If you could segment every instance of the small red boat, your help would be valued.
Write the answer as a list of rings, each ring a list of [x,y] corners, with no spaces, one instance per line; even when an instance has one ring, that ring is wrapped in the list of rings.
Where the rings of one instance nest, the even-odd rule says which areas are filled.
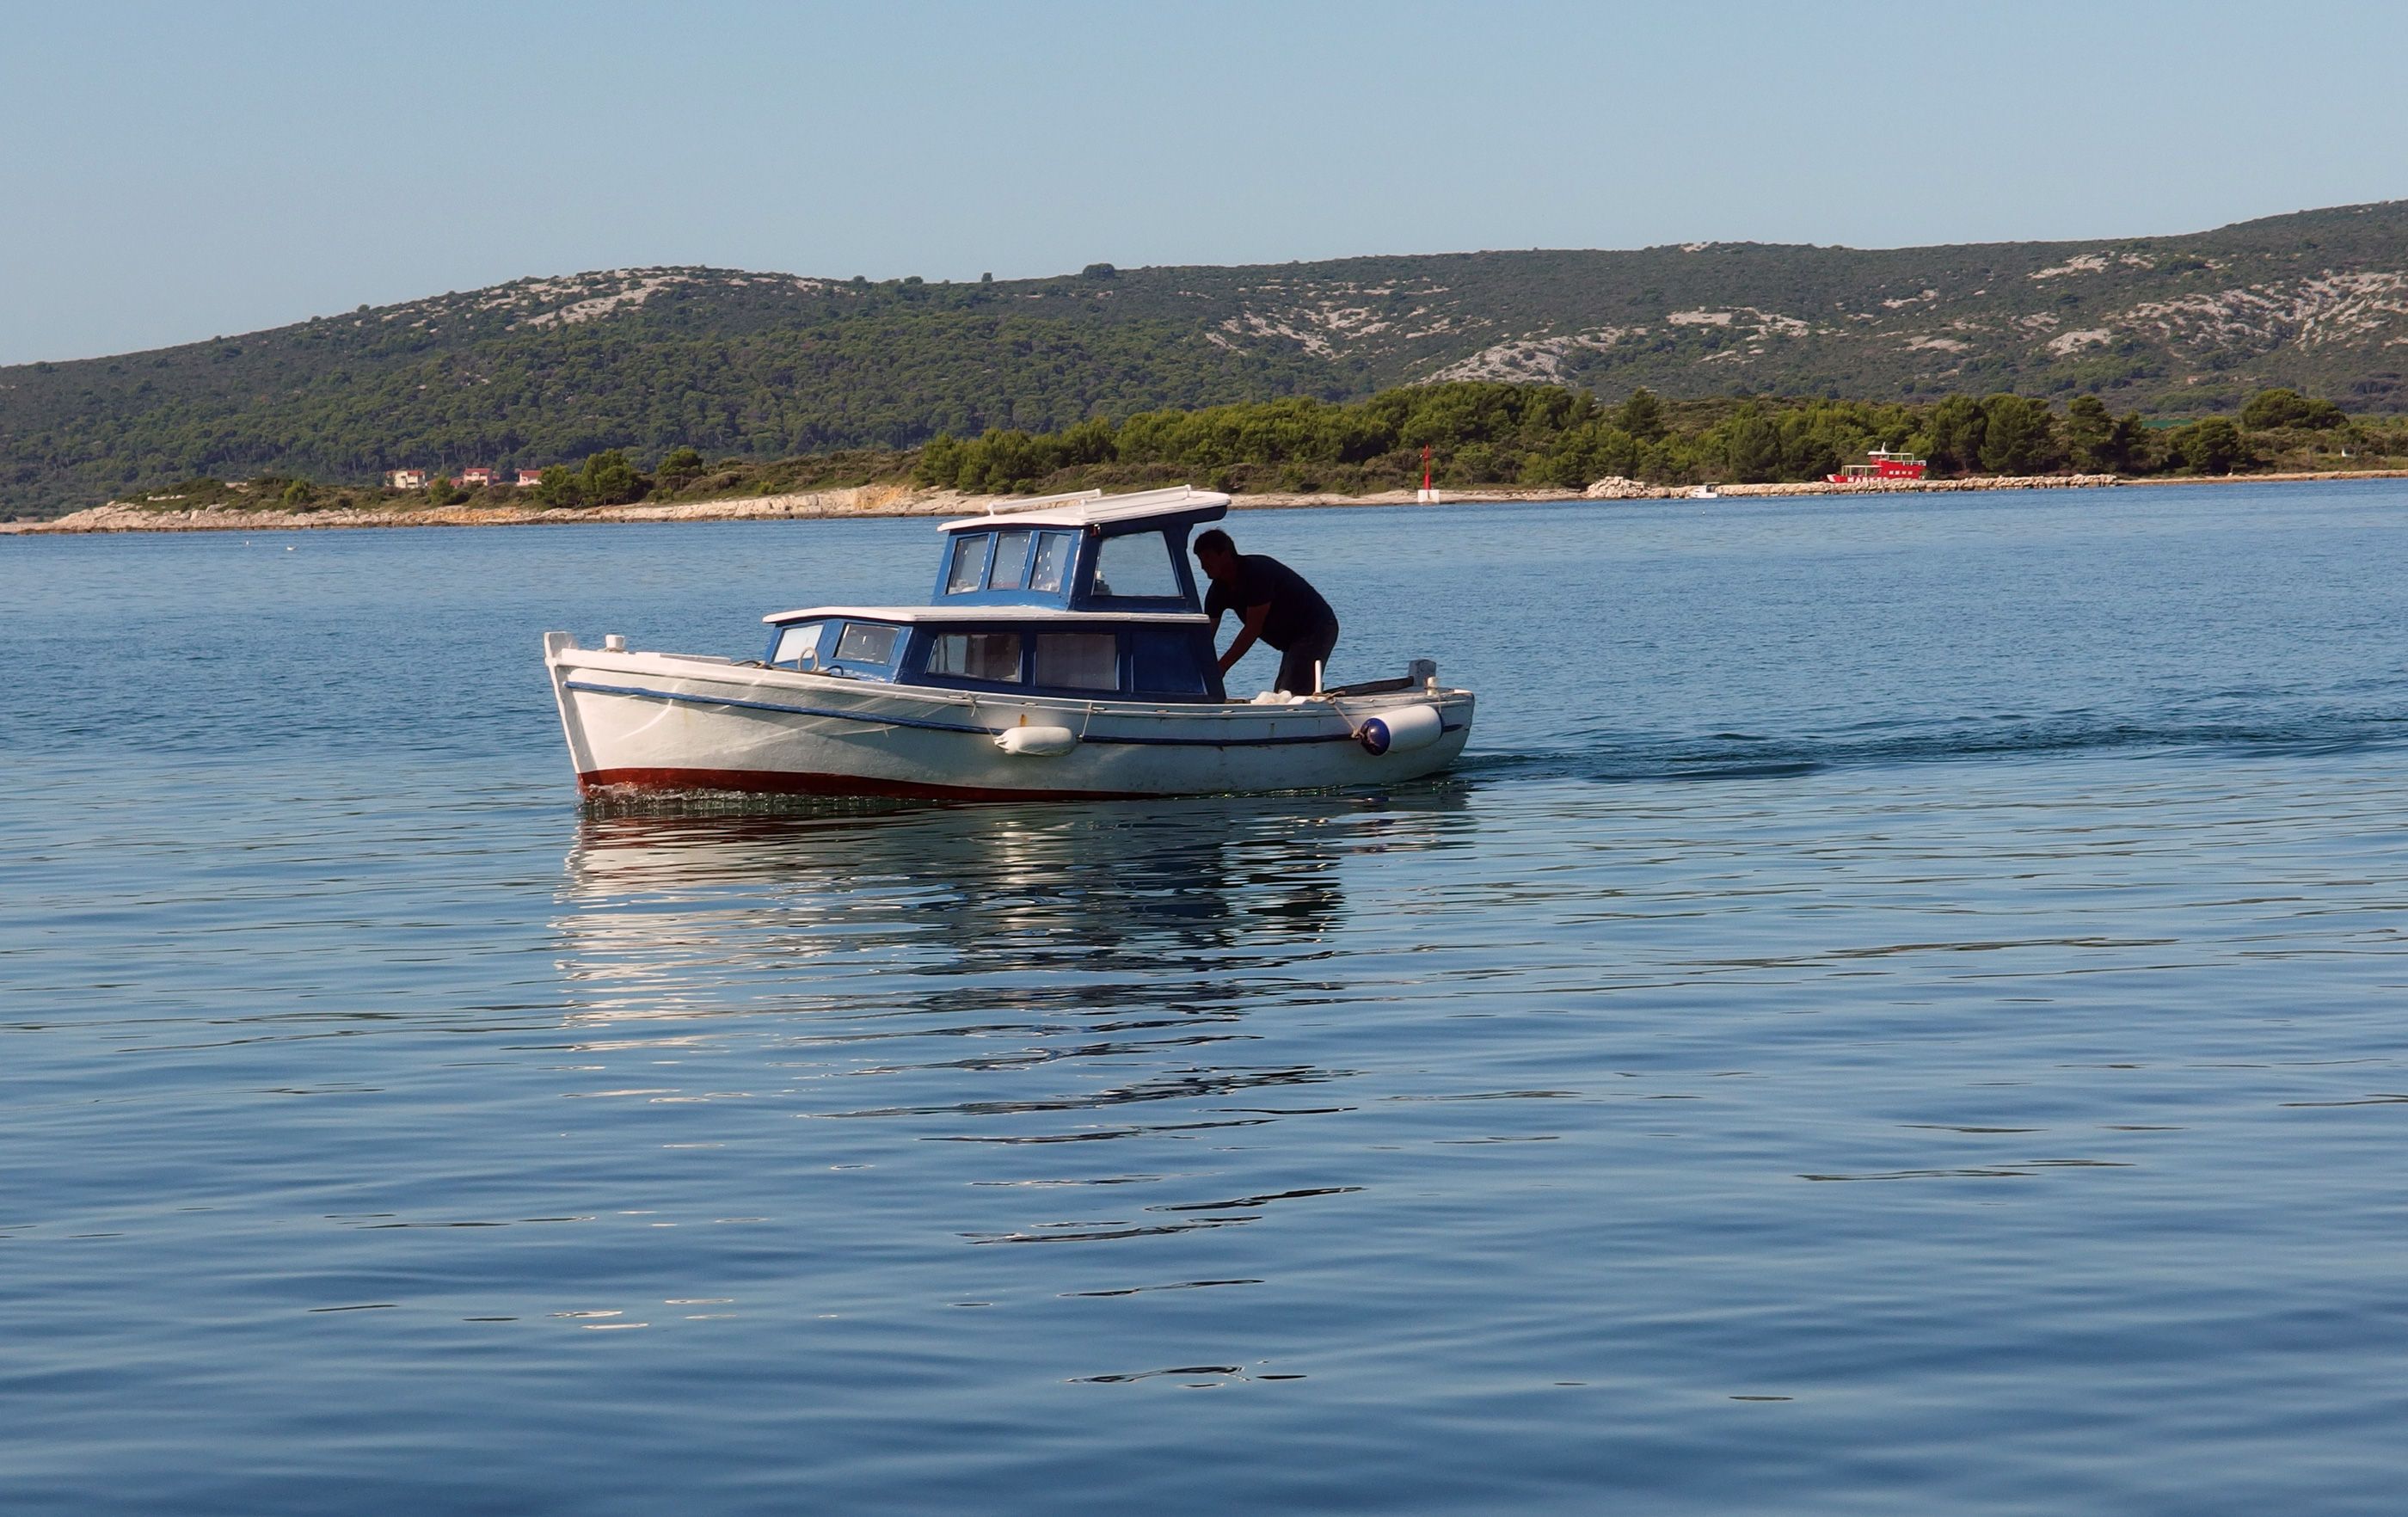
[[[1853,484],[1897,480],[1922,480],[1927,477],[1928,460],[1885,450],[1873,450],[1867,454],[1868,462],[1844,465],[1841,472],[1827,476],[1827,481],[1837,484]]]

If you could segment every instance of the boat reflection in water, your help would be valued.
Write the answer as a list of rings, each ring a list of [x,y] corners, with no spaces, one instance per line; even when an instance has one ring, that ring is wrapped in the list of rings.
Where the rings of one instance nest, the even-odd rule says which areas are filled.
[[[843,953],[904,954],[888,969],[945,975],[952,953],[902,952],[911,947],[958,949],[978,962],[955,966],[982,973],[1156,963],[1161,954],[1313,939],[1335,924],[1344,902],[1330,827],[1359,823],[1364,806],[1325,802],[1264,810],[1259,803],[1153,802],[1076,808],[939,809],[883,815],[837,810],[767,815],[590,810],[568,862],[572,915],[564,922],[580,963],[572,972],[643,973],[670,980],[705,959],[729,970],[766,955],[788,966]]]
[[[1405,797],[1309,797],[761,815],[591,810],[581,822],[557,924],[570,1028],[599,1094],[643,1097],[699,1141],[741,1135],[752,1117],[843,1119],[798,1146],[796,1128],[749,1129],[796,1159],[874,1161],[895,1175],[901,1152],[994,1144],[1025,1161],[982,1183],[1022,1184],[1101,1138],[1194,1138],[1202,1129],[1255,1125],[1334,1108],[1329,1100],[1269,1100],[1276,1090],[1342,1082],[1356,1014],[1395,993],[1345,962],[1350,873],[1373,900],[1390,901],[1413,890],[1396,855],[1461,846],[1469,828],[1460,792],[1434,790]],[[1399,947],[1393,924],[1370,930],[1376,952]],[[1028,1218],[996,1217],[996,1238],[1013,1237]]]
[[[1265,1259],[1239,1245],[1270,1221],[1336,1225],[1335,1203],[1378,1186],[1380,1159],[1350,1146],[1426,1109],[1365,1089],[1412,1018],[1450,1015],[1413,953],[1432,881],[1472,830],[1463,791],[1436,789],[1389,797],[1329,796],[721,815],[695,811],[589,810],[568,857],[557,931],[567,1012],[558,1095],[619,1103],[606,1162],[671,1219],[740,1220],[762,1267],[860,1302],[1120,1299],[1134,1290],[1260,1282]],[[1065,1377],[1130,1373],[1129,1354],[1187,1351],[1049,1343]],[[1086,1243],[1093,1251],[987,1246]]]
[[[1117,1011],[1141,1005],[1193,1015],[1314,982],[1330,970],[1330,938],[1346,916],[1345,877],[1360,856],[1453,846],[1469,821],[1459,790],[1434,789],[1399,796],[1166,800],[1060,807],[809,809],[772,813],[590,807],[567,862],[560,957],[578,1024],[773,1014],[859,1021],[962,1013]]]

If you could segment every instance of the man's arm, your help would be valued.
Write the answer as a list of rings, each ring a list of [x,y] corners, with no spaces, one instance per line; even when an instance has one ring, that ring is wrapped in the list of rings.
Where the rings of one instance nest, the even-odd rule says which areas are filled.
[[[1243,608],[1242,623],[1237,637],[1226,652],[1220,657],[1219,670],[1224,676],[1258,640],[1271,606],[1268,601],[1263,604]]]

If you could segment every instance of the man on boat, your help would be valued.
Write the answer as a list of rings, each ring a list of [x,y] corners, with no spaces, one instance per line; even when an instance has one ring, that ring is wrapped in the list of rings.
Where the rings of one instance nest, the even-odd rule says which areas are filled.
[[[1222,613],[1235,608],[1242,622],[1238,636],[1218,662],[1224,676],[1259,639],[1283,654],[1275,689],[1285,694],[1318,694],[1321,672],[1336,644],[1340,624],[1326,601],[1296,571],[1268,555],[1240,555],[1227,533],[1215,528],[1199,535],[1193,549],[1198,563],[1213,585],[1204,606],[1217,628]]]

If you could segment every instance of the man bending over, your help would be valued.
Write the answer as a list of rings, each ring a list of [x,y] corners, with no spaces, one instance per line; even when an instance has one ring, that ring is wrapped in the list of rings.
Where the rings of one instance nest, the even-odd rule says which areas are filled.
[[[1195,556],[1213,585],[1204,606],[1217,629],[1222,613],[1235,608],[1242,623],[1238,635],[1218,664],[1224,676],[1259,639],[1283,654],[1275,688],[1282,693],[1303,694],[1319,693],[1321,673],[1339,637],[1339,623],[1326,601],[1297,572],[1268,555],[1240,555],[1227,533],[1214,528],[1200,535],[1194,545]]]

